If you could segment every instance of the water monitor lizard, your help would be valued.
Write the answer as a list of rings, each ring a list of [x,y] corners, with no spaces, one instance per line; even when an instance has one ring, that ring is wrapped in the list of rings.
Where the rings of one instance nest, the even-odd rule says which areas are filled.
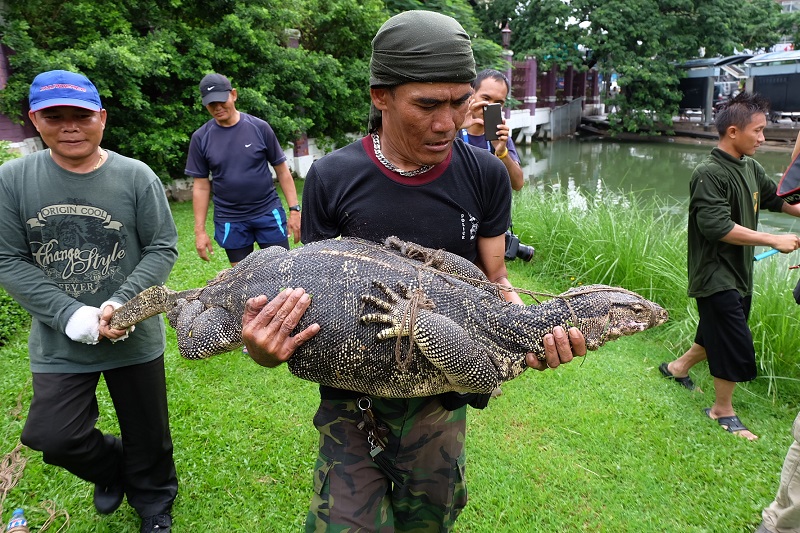
[[[303,287],[313,300],[296,330],[319,322],[321,331],[294,353],[287,364],[294,375],[314,382],[383,397],[428,396],[450,391],[487,393],[526,370],[525,353],[532,352],[543,358],[543,337],[557,325],[575,325],[582,331],[589,349],[595,349],[607,342],[666,322],[667,311],[635,293],[620,288],[598,285],[574,288],[543,303],[525,306],[507,303],[477,267],[459,256],[389,237],[383,245],[351,238],[320,241],[287,251],[279,246],[255,251],[233,268],[223,271],[203,287],[177,292],[162,286],[148,288],[117,310],[110,325],[122,329],[163,311],[176,331],[181,356],[198,360],[241,347],[241,321],[247,298],[263,294],[271,298],[287,287]]]

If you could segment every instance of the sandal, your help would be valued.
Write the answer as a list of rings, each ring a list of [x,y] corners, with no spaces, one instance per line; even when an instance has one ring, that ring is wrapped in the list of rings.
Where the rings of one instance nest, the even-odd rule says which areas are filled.
[[[690,391],[693,391],[697,388],[689,376],[681,377],[676,377],[669,371],[667,362],[663,362],[659,367],[660,372],[665,378],[674,380],[685,388]]]
[[[705,408],[704,411],[707,417],[711,418],[712,420],[716,420],[721,427],[730,433],[735,433],[746,430],[750,431],[741,421],[737,415],[721,417],[716,419],[712,418],[710,414],[711,408]]]

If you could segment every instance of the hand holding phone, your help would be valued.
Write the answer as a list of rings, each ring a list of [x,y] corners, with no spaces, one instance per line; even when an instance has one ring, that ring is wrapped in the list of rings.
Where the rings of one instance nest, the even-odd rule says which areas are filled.
[[[502,106],[499,102],[485,105],[484,108],[483,116],[484,124],[484,135],[487,140],[498,140],[497,131],[500,124],[502,124],[502,115],[501,110]]]

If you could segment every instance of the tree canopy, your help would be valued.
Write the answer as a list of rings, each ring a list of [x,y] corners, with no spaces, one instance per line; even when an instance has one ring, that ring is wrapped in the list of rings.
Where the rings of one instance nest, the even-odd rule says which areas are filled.
[[[342,141],[346,133],[362,130],[366,127],[369,47],[370,39],[388,16],[381,0],[302,0],[290,3],[273,0],[207,0],[203,2],[184,0],[40,0],[36,2],[12,2],[5,5],[2,43],[14,52],[10,59],[13,74],[0,96],[0,111],[19,118],[31,79],[40,72],[51,69],[77,70],[89,76],[98,88],[109,116],[104,145],[147,162],[163,179],[182,176],[190,133],[210,118],[201,105],[197,85],[204,74],[217,71],[229,77],[239,93],[238,108],[268,120],[282,142],[291,142],[302,133]],[[300,48],[288,48],[286,29],[301,30]]]
[[[104,145],[146,162],[164,179],[182,176],[190,134],[209,118],[199,101],[197,85],[204,74],[217,71],[228,76],[239,93],[238,108],[268,120],[283,143],[291,142],[304,134],[342,144],[347,134],[365,131],[369,104],[368,69],[371,38],[390,15],[409,9],[426,9],[454,16],[470,34],[478,68],[506,69],[501,59],[500,30],[508,21],[513,32],[512,45],[516,57],[536,56],[542,68],[570,63],[580,69],[596,67],[603,73],[617,72],[623,91],[619,97],[619,126],[632,131],[672,117],[681,96],[677,89],[679,71],[673,65],[696,56],[702,47],[708,56],[764,47],[777,41],[781,32],[797,32],[795,19],[779,17],[780,7],[772,0],[299,0],[292,2],[269,0],[41,0],[29,2],[2,2],[2,43],[11,51],[12,74],[0,96],[0,113],[20,118],[31,80],[42,71],[59,68],[82,72],[95,81],[109,115]],[[290,47],[288,29],[300,31],[299,47]]]
[[[780,6],[772,0],[496,0],[482,3],[477,11],[485,35],[493,35],[508,20],[513,33],[512,46],[516,55],[534,55],[543,69],[555,63],[562,68],[569,63],[580,69],[596,67],[604,74],[617,73],[622,91],[618,99],[618,127],[633,130],[651,126],[658,121],[670,123],[681,97],[678,87],[680,72],[674,65],[698,56],[702,48],[707,57],[767,48],[778,41],[787,21],[781,18]]]
[[[11,117],[20,117],[31,80],[42,71],[53,69],[75,70],[85,74],[97,85],[109,116],[103,145],[147,162],[164,180],[182,176],[190,134],[210,117],[200,103],[197,85],[204,74],[219,71],[230,78],[239,95],[238,108],[269,121],[282,143],[292,142],[302,134],[343,144],[346,134],[365,131],[369,107],[368,70],[371,39],[389,15],[408,9],[431,9],[457,17],[474,38],[476,56],[481,64],[498,66],[500,46],[480,37],[480,26],[466,0],[415,1],[347,0],[205,0],[39,0],[35,2],[6,2],[3,12],[2,43],[14,52],[10,59],[13,72],[4,91],[0,91],[0,111]],[[288,46],[289,29],[300,30],[299,48]]]

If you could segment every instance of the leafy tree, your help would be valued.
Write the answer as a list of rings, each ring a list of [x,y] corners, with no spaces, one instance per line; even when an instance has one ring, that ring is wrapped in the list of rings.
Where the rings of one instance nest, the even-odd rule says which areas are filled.
[[[656,122],[670,123],[682,95],[677,89],[680,73],[673,65],[697,56],[700,48],[705,48],[706,56],[729,55],[737,50],[765,48],[778,40],[780,8],[773,0],[569,0],[495,0],[487,2],[476,10],[486,35],[510,19],[515,53],[532,55],[538,58],[540,67],[545,69],[554,63],[563,69],[569,61],[580,70],[595,67],[605,73],[616,72],[623,91],[617,99],[618,111],[616,128],[634,131],[652,126]]]
[[[182,175],[190,134],[209,118],[199,101],[196,85],[205,73],[216,71],[228,75],[240,93],[239,109],[268,119],[282,141],[294,141],[301,133],[343,142],[347,133],[364,130],[368,106],[366,83],[369,41],[387,16],[380,0],[309,0],[287,3],[276,0],[71,0],[40,0],[36,2],[7,2],[3,14],[2,43],[15,52],[9,60],[14,71],[0,97],[0,112],[20,118],[31,79],[40,72],[57,68],[80,71],[93,79],[110,114],[103,145],[146,161],[164,180]],[[296,28],[306,33],[299,48],[287,48],[285,29]]]
[[[441,13],[452,17],[458,21],[470,36],[477,69],[492,68],[504,71],[508,67],[502,58],[499,36],[499,29],[491,31],[487,33],[483,31],[481,20],[477,17],[473,2],[466,0],[385,0],[386,7],[391,15],[397,14],[404,11],[422,9]],[[490,32],[496,33],[497,39],[493,39],[494,35]]]
[[[200,103],[196,87],[202,75],[214,71],[227,75],[239,92],[238,109],[267,119],[285,144],[305,134],[343,144],[347,134],[365,131],[369,105],[368,70],[371,39],[388,16],[407,9],[426,9],[447,14],[459,20],[472,38],[478,68],[492,67],[504,69],[498,44],[481,36],[481,26],[468,0],[300,0],[292,3],[272,0],[62,0],[38,0],[34,2],[2,2],[2,43],[14,52],[10,59],[13,72],[4,91],[0,91],[0,112],[21,119],[30,82],[39,72],[52,69],[81,71],[94,81],[110,114],[103,145],[146,162],[165,180],[182,176],[190,135],[209,118]],[[288,47],[287,29],[300,30],[299,47]]]
[[[800,45],[800,12],[796,11],[794,12],[786,13],[782,13],[779,19],[779,23],[777,29],[783,36],[787,36],[796,46]]]

